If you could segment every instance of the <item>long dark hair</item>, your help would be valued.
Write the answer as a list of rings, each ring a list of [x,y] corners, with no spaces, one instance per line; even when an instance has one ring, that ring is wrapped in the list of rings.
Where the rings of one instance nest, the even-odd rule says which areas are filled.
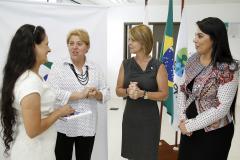
[[[226,26],[223,21],[218,18],[214,17],[209,17],[197,22],[196,24],[197,24],[200,30],[206,34],[208,34],[213,42],[212,51],[211,55],[212,61],[213,66],[217,66],[217,63],[225,63],[229,64],[236,63],[232,56],[229,45]],[[234,121],[235,119],[235,108],[237,93],[236,93],[230,108],[231,116],[232,114]]]
[[[212,58],[212,62],[213,66],[216,66],[218,62],[221,63],[226,63],[230,64],[233,62],[234,62],[232,55],[230,51],[226,27],[223,21],[222,22],[219,18],[213,17],[209,17],[197,22],[197,24],[200,30],[206,34],[208,34],[212,40],[213,42],[211,58]]]
[[[36,62],[36,55],[34,51],[35,44],[40,44],[44,39],[46,35],[44,29],[40,26],[35,27],[35,26],[29,24],[25,24],[18,29],[15,34],[11,42],[6,63],[3,71],[4,73],[1,94],[1,100],[0,104],[1,112],[1,123],[3,127],[3,139],[5,147],[5,152],[7,155],[10,148],[11,143],[14,139],[14,127],[16,124],[17,112],[15,108],[13,107],[13,103],[15,98],[13,92],[14,87],[17,80],[26,70],[33,68]]]

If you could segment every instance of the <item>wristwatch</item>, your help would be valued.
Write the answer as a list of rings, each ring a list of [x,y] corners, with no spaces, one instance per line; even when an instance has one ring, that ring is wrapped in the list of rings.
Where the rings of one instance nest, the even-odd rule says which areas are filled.
[[[147,91],[144,90],[144,94],[143,97],[144,99],[148,99],[148,96]]]

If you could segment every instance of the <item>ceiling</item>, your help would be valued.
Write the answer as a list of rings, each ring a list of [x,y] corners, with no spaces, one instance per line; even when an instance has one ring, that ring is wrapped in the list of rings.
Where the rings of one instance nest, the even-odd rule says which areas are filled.
[[[73,3],[78,4],[76,3],[91,5],[129,5],[144,5],[145,1],[146,0],[24,0],[27,1],[38,1],[56,3]],[[185,0],[185,5],[188,4],[188,5],[195,4],[210,4],[233,3],[240,3],[240,0]],[[168,0],[148,0],[148,4],[151,5],[166,5],[168,4]],[[176,5],[180,5],[182,0],[173,0],[173,4]]]
[[[91,4],[110,5],[135,5],[133,4],[141,5],[145,3],[145,0],[74,0],[84,4],[85,3]],[[240,0],[185,0],[185,4],[208,4],[231,3],[240,3]],[[148,0],[148,4],[151,5],[164,5],[168,4],[168,0]],[[176,4],[180,4],[182,0],[173,0],[173,3]],[[69,1],[71,0],[66,0]]]

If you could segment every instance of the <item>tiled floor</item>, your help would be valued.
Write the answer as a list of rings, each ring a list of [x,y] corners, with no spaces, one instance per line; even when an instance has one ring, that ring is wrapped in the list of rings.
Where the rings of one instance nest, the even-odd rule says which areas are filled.
[[[125,100],[122,100],[122,98],[117,98],[110,100],[108,103],[108,160],[126,160],[120,156],[121,152],[121,132],[122,116],[124,109],[125,104]],[[237,112],[236,118],[235,133],[232,144],[228,160],[240,160],[240,155],[239,151],[240,143],[240,106],[239,104],[237,108],[236,106],[236,114]],[[170,117],[166,112],[165,108],[164,107],[163,114],[163,118],[161,135],[161,139],[164,139],[167,143],[172,144],[174,144],[175,138],[175,132],[173,128],[170,124]],[[110,110],[111,107],[115,107],[120,108],[117,110]]]

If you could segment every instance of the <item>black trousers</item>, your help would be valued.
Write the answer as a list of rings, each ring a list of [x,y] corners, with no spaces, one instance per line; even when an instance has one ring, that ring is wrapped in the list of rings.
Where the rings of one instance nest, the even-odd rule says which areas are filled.
[[[57,135],[56,145],[55,150],[56,160],[72,160],[73,145],[75,144],[75,150],[76,160],[89,160],[91,159],[91,155],[94,143],[95,136],[87,137],[80,136],[76,137],[68,137],[64,134],[58,132]]]

